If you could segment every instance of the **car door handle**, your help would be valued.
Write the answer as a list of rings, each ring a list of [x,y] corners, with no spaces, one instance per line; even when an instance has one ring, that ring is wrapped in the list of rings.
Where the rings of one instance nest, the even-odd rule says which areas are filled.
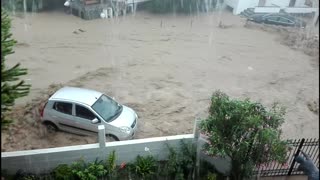
[[[59,118],[56,116],[51,116],[54,118]]]

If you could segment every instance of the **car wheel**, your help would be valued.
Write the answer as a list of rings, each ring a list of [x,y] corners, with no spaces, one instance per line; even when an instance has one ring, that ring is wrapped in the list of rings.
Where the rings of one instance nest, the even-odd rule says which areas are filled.
[[[116,137],[112,135],[106,135],[106,142],[111,142],[118,141],[120,140]]]
[[[47,129],[47,130],[49,133],[53,133],[57,132],[58,129],[56,125],[50,122],[46,122],[48,123],[45,123],[45,125]]]

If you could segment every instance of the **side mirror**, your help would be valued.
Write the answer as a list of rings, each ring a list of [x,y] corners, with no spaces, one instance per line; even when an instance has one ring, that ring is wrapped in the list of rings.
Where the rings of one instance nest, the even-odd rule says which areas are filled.
[[[97,118],[94,118],[91,122],[92,124],[96,124],[100,122],[99,121]]]

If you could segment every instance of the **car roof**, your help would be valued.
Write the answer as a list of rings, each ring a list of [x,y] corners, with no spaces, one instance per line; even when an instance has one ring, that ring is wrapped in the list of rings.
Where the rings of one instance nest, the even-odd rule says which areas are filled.
[[[49,99],[50,100],[55,100],[70,101],[77,102],[89,105],[90,106],[92,106],[103,93],[93,90],[83,88],[73,87],[63,87],[54,93]]]

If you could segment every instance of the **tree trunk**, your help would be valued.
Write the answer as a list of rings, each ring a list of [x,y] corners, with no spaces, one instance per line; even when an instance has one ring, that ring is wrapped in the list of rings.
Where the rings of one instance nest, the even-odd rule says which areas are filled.
[[[242,164],[237,161],[232,161],[232,165],[231,172],[230,180],[242,180],[244,179],[243,175],[243,171],[242,173],[243,169],[241,168],[242,166],[240,165]]]

